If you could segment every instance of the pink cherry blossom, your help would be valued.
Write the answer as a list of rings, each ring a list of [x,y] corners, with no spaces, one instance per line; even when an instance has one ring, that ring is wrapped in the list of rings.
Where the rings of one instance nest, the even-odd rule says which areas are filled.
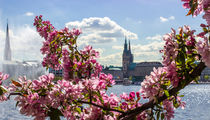
[[[167,99],[163,101],[163,108],[167,111],[163,114],[165,114],[167,120],[171,120],[171,118],[174,118],[174,111],[175,109],[172,102]]]
[[[207,37],[203,37],[203,41],[199,41],[196,45],[196,48],[198,52],[201,56],[202,61],[204,62],[206,66],[210,67],[210,48],[209,44],[208,39]]]
[[[210,1],[208,0],[203,0],[203,6],[205,14],[203,16],[204,19],[206,19],[207,24],[210,25]]]

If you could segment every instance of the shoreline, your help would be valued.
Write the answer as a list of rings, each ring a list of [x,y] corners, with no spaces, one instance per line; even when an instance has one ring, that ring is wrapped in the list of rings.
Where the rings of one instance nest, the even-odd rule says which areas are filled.
[[[202,82],[196,83],[192,82],[194,83],[190,83],[190,85],[194,85],[205,84],[210,84],[210,82]],[[127,85],[123,84],[114,84],[117,85],[130,86],[136,86],[141,85],[141,83],[139,84],[125,84]]]

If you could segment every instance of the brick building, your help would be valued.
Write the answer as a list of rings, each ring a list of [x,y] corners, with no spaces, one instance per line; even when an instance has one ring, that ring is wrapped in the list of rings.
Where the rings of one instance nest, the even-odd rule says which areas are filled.
[[[125,38],[124,48],[122,56],[122,68],[120,69],[114,69],[114,67],[109,67],[103,70],[103,72],[112,74],[114,78],[118,78],[115,80],[124,80],[125,78],[129,78],[135,84],[139,84],[144,79],[146,75],[149,75],[151,71],[152,71],[154,67],[157,68],[157,67],[161,67],[163,65],[159,62],[145,62],[135,63],[133,62],[134,58],[132,53],[131,50],[131,45],[129,40],[129,44],[127,44],[127,38]]]

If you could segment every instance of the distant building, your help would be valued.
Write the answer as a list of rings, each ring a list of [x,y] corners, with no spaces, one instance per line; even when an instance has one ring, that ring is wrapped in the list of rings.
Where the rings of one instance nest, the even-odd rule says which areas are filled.
[[[116,83],[120,84],[124,81],[121,80],[123,80],[123,76],[122,67],[121,67],[107,66],[109,67],[105,67],[102,72],[104,72],[106,74],[112,74],[113,78],[114,79]]]
[[[200,80],[198,81],[203,82],[210,82],[210,68],[206,67],[202,72],[200,78]]]
[[[10,44],[9,31],[9,27],[7,22],[6,34],[6,38],[4,52],[4,59],[2,65],[2,72],[5,73],[9,74],[10,78],[15,78],[19,76],[27,76],[27,78],[31,78],[32,79],[37,77],[45,73],[45,71],[40,62],[35,60],[19,62],[20,61],[12,61],[12,53]]]
[[[53,73],[54,75],[58,77],[62,77],[63,75],[63,69],[59,70],[55,70],[51,68],[49,68],[49,73]]]
[[[129,43],[129,47],[127,43],[127,38],[125,38],[124,48],[122,56],[122,68],[118,67],[111,66],[104,69],[103,68],[103,72],[112,74],[115,80],[119,81],[119,83],[124,81],[121,80],[128,80],[126,79],[132,80],[132,83],[135,84],[140,84],[144,79],[146,75],[150,75],[151,71],[153,71],[154,66],[155,68],[162,67],[162,64],[159,62],[145,62],[135,63],[133,62],[134,58],[132,53],[131,50],[130,40]],[[210,68],[205,68],[202,72],[199,81],[204,82],[210,82]],[[120,68],[121,69],[116,69],[116,68]]]
[[[122,60],[122,68],[120,69],[112,69],[115,67],[109,67],[105,69],[103,69],[103,72],[112,74],[114,78],[118,78],[114,80],[127,80],[127,79],[131,80],[133,84],[138,84],[144,80],[145,76],[150,74],[154,67],[157,68],[162,66],[163,65],[159,62],[145,62],[135,63],[133,62],[134,58],[132,53],[131,50],[131,45],[129,40],[129,46],[127,43],[127,39],[125,36],[124,51],[123,49]]]

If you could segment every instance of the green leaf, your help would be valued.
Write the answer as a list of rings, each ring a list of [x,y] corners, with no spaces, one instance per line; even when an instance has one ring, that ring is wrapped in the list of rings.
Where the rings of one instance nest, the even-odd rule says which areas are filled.
[[[77,64],[74,64],[73,69],[76,69],[77,68]]]
[[[60,116],[63,116],[62,112],[59,110],[54,108],[50,108],[50,112],[49,110],[48,115],[50,118],[50,120],[60,120]]]
[[[76,39],[73,39],[72,41],[72,45],[74,45],[76,43]]]
[[[164,120],[165,115],[163,114],[165,113],[161,113],[161,120]]]
[[[60,47],[55,50],[57,51],[61,51],[61,48]]]
[[[58,60],[59,64],[61,64],[61,62],[62,61]]]
[[[77,76],[78,76],[78,72],[74,72],[74,75]]]
[[[77,107],[75,110],[80,114],[81,112],[81,108]]]
[[[159,120],[160,116],[160,112],[158,110],[157,115],[157,120]]]
[[[92,98],[92,99],[95,103],[97,100],[96,98]]]
[[[205,28],[203,28],[204,33],[205,32],[207,32],[209,31]]]
[[[169,86],[171,85],[171,83],[169,79],[164,85]]]
[[[170,96],[168,90],[164,90],[165,95],[168,97]]]
[[[180,40],[181,39],[179,35],[176,35],[176,39]]]
[[[179,105],[176,100],[175,102],[173,102],[174,107],[177,108],[179,107]]]
[[[184,97],[184,95],[180,95],[179,97]]]
[[[0,89],[0,95],[4,95],[2,94],[4,93],[2,89]]]
[[[4,92],[2,93],[6,93],[7,92],[6,88],[5,88],[2,86],[0,86],[0,89]]]
[[[15,107],[17,107],[19,103],[19,101],[17,101]]]

